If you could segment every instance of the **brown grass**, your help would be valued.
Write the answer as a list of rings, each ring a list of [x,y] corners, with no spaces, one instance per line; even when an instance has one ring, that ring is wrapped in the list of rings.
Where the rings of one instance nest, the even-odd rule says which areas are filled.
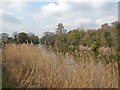
[[[13,76],[11,78],[12,82],[14,82],[14,86],[18,87],[37,88],[62,88],[118,88],[118,71],[114,69],[113,65],[111,64],[110,64],[106,66],[102,64],[98,64],[94,63],[94,59],[91,55],[91,54],[80,53],[81,58],[79,58],[80,60],[80,62],[74,62],[72,56],[68,56],[67,54],[67,58],[66,58],[59,54],[56,55],[55,53],[46,51],[46,50],[37,46],[24,44],[21,45],[9,44],[3,48],[2,53],[2,62],[3,68],[6,68],[8,73]],[[84,62],[85,58],[88,59],[89,59],[90,62]]]

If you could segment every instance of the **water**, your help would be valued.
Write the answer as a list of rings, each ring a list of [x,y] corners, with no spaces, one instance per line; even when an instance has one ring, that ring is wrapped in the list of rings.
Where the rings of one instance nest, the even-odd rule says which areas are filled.
[[[81,62],[75,62],[74,58],[72,56],[68,56],[65,60],[67,63],[67,64],[72,66],[75,67],[75,65],[81,65],[79,63]],[[87,67],[86,69],[90,68],[88,69],[90,69],[94,67],[95,66],[91,66],[91,64],[87,61],[86,61],[82,64],[86,65],[84,66]],[[98,63],[94,64],[98,71],[100,72],[101,71],[101,67],[102,65],[100,61]],[[59,55],[60,54],[56,54],[51,52],[48,56],[51,55],[54,57],[56,57],[56,60]],[[43,53],[46,51],[44,47],[45,46],[43,46],[40,44],[37,45],[42,49]],[[56,63],[56,68],[58,65],[56,61]],[[48,53],[47,52],[47,54],[48,54]],[[79,69],[80,69],[80,68],[79,67]]]

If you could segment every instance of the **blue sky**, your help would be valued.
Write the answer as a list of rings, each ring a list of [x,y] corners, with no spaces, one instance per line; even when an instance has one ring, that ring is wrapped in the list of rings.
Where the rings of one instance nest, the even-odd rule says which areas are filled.
[[[58,23],[62,22],[67,30],[71,30],[77,28],[83,27],[87,29],[96,29],[100,27],[102,23],[109,23],[109,24],[115,21],[117,21],[118,17],[118,2],[105,2],[105,0],[100,2],[84,2],[81,0],[78,2],[67,0],[56,0],[56,2],[24,2],[24,0],[23,0],[20,2],[15,2],[15,0],[11,0],[8,2],[1,3],[3,6],[3,8],[0,8],[0,14],[2,22],[2,26],[1,24],[0,26],[2,29],[1,33],[2,32],[5,32],[11,34],[16,31],[19,32],[23,32],[21,31],[28,32],[32,32],[39,36],[40,37],[42,36],[44,32],[49,31],[50,31],[54,32],[57,27]]]

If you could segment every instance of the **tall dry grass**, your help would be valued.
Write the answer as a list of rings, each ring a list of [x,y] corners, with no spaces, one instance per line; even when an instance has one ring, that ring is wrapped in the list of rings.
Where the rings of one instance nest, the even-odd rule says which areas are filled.
[[[54,52],[49,52],[44,49],[37,46],[24,44],[21,45],[9,44],[3,48],[2,53],[2,62],[3,68],[6,68],[7,72],[11,75],[10,79],[11,77],[12,82],[14,82],[14,86],[18,87],[35,88],[80,88],[118,88],[118,70],[117,72],[111,64],[110,64],[106,66],[102,64],[96,64],[93,59],[95,59],[90,55],[92,54],[85,54],[80,53],[81,57],[81,61],[78,63],[74,62],[73,58],[72,57],[67,55],[67,58],[63,57],[62,55],[53,53]],[[90,62],[84,62],[85,56],[87,60],[88,58]]]

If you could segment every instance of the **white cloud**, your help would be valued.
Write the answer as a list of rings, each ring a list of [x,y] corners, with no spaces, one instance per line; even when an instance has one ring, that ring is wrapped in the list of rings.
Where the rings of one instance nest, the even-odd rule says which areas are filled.
[[[41,14],[46,15],[48,16],[53,14],[57,14],[57,15],[61,13],[65,13],[72,9],[76,11],[75,9],[77,9],[74,7],[77,7],[78,10],[78,8],[81,9],[81,8],[86,10],[90,8],[89,7],[90,6],[95,8],[99,8],[103,6],[104,4],[103,0],[98,0],[101,2],[95,2],[95,0],[89,1],[87,5],[88,5],[88,7],[87,7],[85,8],[82,4],[84,3],[85,5],[84,1],[85,2],[84,0],[77,0],[77,2],[74,0],[69,0],[71,1],[67,0],[58,0],[58,4],[53,3],[49,3],[49,4],[42,7],[41,10]]]
[[[21,2],[17,3],[19,2],[12,2],[9,6],[8,4],[8,8],[12,8],[18,11],[22,11],[22,8],[28,5],[24,4],[26,3]]]
[[[2,15],[5,10],[0,9],[0,15]]]
[[[13,23],[17,24],[20,23],[24,20],[24,17],[14,15],[14,13],[10,12],[4,10],[2,13],[2,21],[5,23],[10,23],[8,24]]]
[[[69,7],[66,3],[58,2],[60,4],[56,5],[55,3],[49,3],[49,4],[42,7],[41,9],[41,13],[44,15],[50,15],[59,13],[63,13],[69,9]]]
[[[5,9],[10,8],[15,10],[21,12],[23,8],[27,6],[27,4],[23,1],[25,0],[19,0],[19,2],[16,2],[16,0],[8,0],[10,1],[6,1],[2,2],[4,10]]]
[[[93,11],[97,8],[98,8],[98,9],[102,7],[104,5],[103,1],[102,3],[94,2],[85,3],[84,0],[80,0],[79,2],[75,2],[74,0],[70,2],[68,1],[70,0],[58,0],[58,1],[57,5],[56,3],[50,3],[41,7],[40,11],[38,13],[34,14],[33,15],[34,20],[40,24],[41,23],[40,27],[45,27],[47,25],[56,25],[61,22],[64,23],[65,27],[67,27],[67,29],[81,27],[83,24],[84,26],[89,25],[90,27],[90,23],[93,23],[92,18],[96,12]],[[54,28],[49,28],[49,30],[50,30]],[[47,31],[46,27],[44,30],[46,29]]]
[[[117,10],[112,9],[112,2],[111,4],[107,3],[102,0],[103,2],[100,1],[96,2],[85,2],[82,0],[79,1],[81,2],[77,2],[74,0],[73,2],[69,2],[69,0],[58,0],[58,3],[50,3],[41,7],[39,12],[33,15],[34,20],[35,20],[40,28],[38,29],[41,30],[41,34],[42,33],[46,31],[55,31],[55,26],[53,25],[56,25],[56,28],[58,23],[63,23],[65,27],[65,29],[70,30],[82,27],[82,26],[86,28],[87,29],[96,29],[100,27],[101,25],[107,21],[108,22],[114,22],[116,20],[115,18],[114,14],[115,14]],[[109,15],[113,15],[114,17],[110,17],[111,16]],[[109,17],[109,18],[103,18],[105,17]],[[113,14],[113,10],[115,11]],[[109,10],[110,9],[112,10]]]
[[[9,10],[16,9],[15,14],[11,13],[11,11],[7,11],[7,12],[4,16],[4,18],[6,14],[8,15],[6,19],[7,19],[5,24],[3,25],[8,25],[3,29],[6,31],[11,30],[15,31],[14,30],[18,31],[19,30],[27,30],[25,31],[33,30],[35,30],[31,32],[39,33],[41,36],[43,32],[48,31],[55,31],[55,27],[56,28],[58,23],[62,22],[67,30],[71,30],[74,28],[78,28],[84,25],[86,29],[87,28],[96,28],[107,21],[110,22],[114,21],[116,16],[115,16],[117,9],[115,12],[115,9],[110,9],[112,8],[112,4],[107,6],[105,1],[97,0],[99,1],[91,0],[92,1],[84,0],[57,0],[57,2],[56,3],[52,3],[55,1],[51,1],[51,3],[46,3],[48,4],[41,6],[40,4],[40,8],[39,10],[33,7],[32,8],[33,11],[35,9],[37,13],[29,12],[29,10],[24,12],[24,7],[26,7],[28,3],[27,4],[24,2],[25,0],[18,1],[18,2],[15,0],[11,0],[7,2],[5,2],[5,8],[11,8],[7,10]],[[20,12],[18,11],[23,11],[24,15],[25,17],[18,16]],[[0,10],[0,13],[6,12],[4,10]],[[18,24],[13,22],[17,20],[18,22]],[[30,15],[32,15],[33,18],[32,19]],[[110,15],[115,17],[110,17]],[[103,17],[109,17],[109,18],[105,18]],[[11,17],[13,19],[10,19]],[[7,23],[9,22],[10,24]],[[9,16],[10,18],[8,18]],[[13,18],[14,16],[14,20]],[[28,18],[29,16],[29,20]],[[17,11],[19,12],[16,12]],[[20,23],[21,22],[23,23]]]
[[[80,27],[89,25],[92,21],[90,18],[78,18],[80,19],[76,19],[72,21],[65,21],[64,24],[65,27],[70,30],[73,29],[80,28]]]
[[[91,19],[89,18],[81,18],[83,19],[79,19],[75,20],[75,23],[86,24],[90,23],[91,21]]]
[[[118,2],[120,0],[61,0],[59,1],[66,2]],[[16,2],[55,2],[59,0],[57,0],[13,0]],[[3,0],[3,2],[10,2],[10,0]]]
[[[117,18],[113,16],[108,16],[110,17],[100,18],[102,19],[97,19],[96,22],[99,26],[100,25],[104,23],[108,23],[109,24],[113,22],[117,21]]]
[[[18,0],[21,2],[16,2],[16,0],[10,0],[7,2],[8,1],[4,2],[4,1],[0,3],[0,5],[3,7],[0,7],[0,18],[1,16],[0,20],[2,24],[1,23],[0,27],[2,31],[0,31],[1,32],[6,32],[13,33],[13,31],[26,30],[24,26],[21,26],[24,19],[24,17],[22,16],[17,15],[17,13],[15,12],[10,11],[13,10],[14,10],[18,12],[22,12],[22,9],[26,6],[28,5],[24,2],[23,1],[25,0]]]
[[[18,32],[26,32],[30,30],[30,28],[23,26],[15,24],[13,24],[3,23],[2,28],[2,32],[5,32],[11,35],[12,35],[12,33],[17,31]]]
[[[24,19],[25,18],[21,16],[17,16],[13,13],[5,10],[1,10],[1,12],[0,17],[1,15],[0,21],[1,21],[3,22],[0,22],[1,24],[0,25],[0,29],[1,29],[0,33],[5,32],[10,33],[8,34],[12,34],[14,31],[18,31],[27,30],[27,27],[22,26],[22,23]]]

